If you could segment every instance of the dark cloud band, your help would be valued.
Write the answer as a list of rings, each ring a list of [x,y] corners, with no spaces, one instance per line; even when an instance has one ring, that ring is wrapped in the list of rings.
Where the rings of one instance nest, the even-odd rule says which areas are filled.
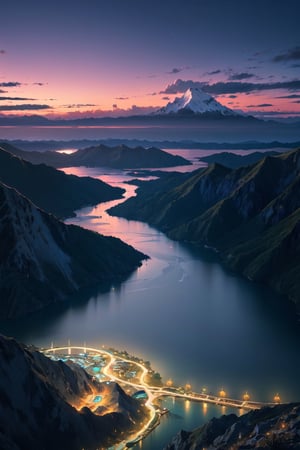
[[[33,101],[37,99],[32,98],[16,97],[0,97],[0,101]]]
[[[272,60],[274,62],[284,62],[296,60],[300,60],[300,46],[298,46],[291,49],[290,49],[285,53],[279,54],[275,56]]]
[[[237,73],[230,75],[229,80],[236,81],[238,81],[255,77],[255,75],[251,73],[245,72],[241,72],[243,73]]]
[[[52,109],[51,106],[47,105],[37,104],[36,105],[32,104],[24,104],[20,105],[0,105],[0,111],[14,111],[33,110],[41,110]]]
[[[18,82],[1,82],[0,85],[0,87],[18,87],[22,85],[22,83]]]
[[[295,80],[283,82],[267,83],[256,83],[232,81],[226,82],[218,82],[213,84],[209,84],[204,82],[199,82],[191,80],[184,80],[178,79],[173,83],[167,86],[166,90],[159,92],[162,94],[176,94],[185,92],[188,88],[192,87],[196,87],[201,89],[206,92],[215,95],[229,94],[244,93],[248,93],[256,91],[273,90],[279,89],[296,90],[300,90],[300,80]]]

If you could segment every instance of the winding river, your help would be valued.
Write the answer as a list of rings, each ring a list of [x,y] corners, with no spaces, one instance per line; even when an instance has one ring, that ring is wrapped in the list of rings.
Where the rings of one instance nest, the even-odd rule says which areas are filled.
[[[222,387],[234,398],[239,398],[246,389],[253,400],[270,401],[278,391],[284,401],[300,401],[300,362],[299,355],[300,329],[294,314],[294,310],[267,288],[250,282],[224,269],[212,254],[204,251],[200,253],[179,243],[169,240],[165,235],[143,223],[109,216],[105,210],[124,199],[79,210],[75,218],[67,221],[109,235],[119,237],[151,257],[123,283],[111,287],[108,292],[92,292],[88,301],[77,301],[67,307],[60,306],[32,315],[29,319],[1,324],[2,332],[12,335],[26,342],[48,347],[53,340],[54,344],[65,345],[69,338],[73,344],[82,345],[85,340],[90,346],[109,345],[124,349],[151,361],[152,366],[166,379],[170,377],[178,384],[190,383],[194,390],[200,390],[205,386],[208,391],[216,392]],[[146,450],[160,450],[175,432],[182,428],[191,429],[215,415],[220,415],[226,411],[218,407],[166,399],[163,404],[173,411],[169,416],[164,416],[161,425],[139,446]],[[135,186],[123,183],[131,178],[122,172],[107,171],[85,168],[68,168],[65,172],[98,177],[110,184],[126,188],[126,198],[135,195]]]

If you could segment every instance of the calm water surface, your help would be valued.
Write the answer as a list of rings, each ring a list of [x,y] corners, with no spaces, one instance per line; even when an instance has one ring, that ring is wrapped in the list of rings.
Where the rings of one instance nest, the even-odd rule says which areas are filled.
[[[152,257],[122,284],[113,286],[106,292],[93,292],[88,301],[78,302],[73,306],[48,310],[19,321],[1,324],[2,332],[11,334],[29,343],[48,347],[53,340],[55,344],[66,344],[68,339],[80,346],[85,341],[92,345],[110,345],[125,349],[151,361],[152,365],[165,379],[171,377],[178,384],[192,383],[194,391],[204,386],[214,393],[223,386],[232,397],[239,397],[247,389],[253,399],[269,401],[279,391],[283,400],[300,400],[300,366],[299,353],[300,331],[292,308],[285,306],[275,294],[266,288],[251,283],[227,271],[208,253],[199,253],[169,239],[161,233],[145,224],[109,216],[105,210],[120,200],[80,210],[75,218],[68,221],[107,235],[117,236]],[[212,415],[219,415],[223,412],[220,408],[209,405],[207,410],[203,411],[203,405],[177,401],[169,406],[170,399],[165,399],[165,405],[170,407],[174,414],[163,418],[162,424],[141,444],[144,450],[159,450],[181,428],[190,429],[204,422]],[[68,168],[65,172],[98,177],[112,184],[126,188],[126,198],[135,194],[135,187],[123,183],[131,178],[121,172],[82,168]]]

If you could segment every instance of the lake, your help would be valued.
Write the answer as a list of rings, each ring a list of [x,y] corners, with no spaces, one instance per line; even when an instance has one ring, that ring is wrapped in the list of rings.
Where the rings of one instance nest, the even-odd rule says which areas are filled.
[[[293,308],[268,288],[255,284],[232,273],[221,266],[214,255],[207,251],[200,251],[170,240],[162,233],[144,223],[109,216],[105,210],[123,200],[117,200],[97,206],[85,208],[77,212],[77,216],[67,221],[105,234],[118,237],[151,257],[122,284],[115,285],[107,292],[93,292],[88,301],[77,300],[73,306],[49,308],[26,319],[1,323],[2,333],[10,334],[28,343],[44,346],[67,344],[69,338],[73,344],[82,345],[85,340],[90,346],[111,345],[150,360],[153,368],[159,371],[165,380],[170,377],[178,384],[191,383],[193,390],[200,390],[205,386],[209,392],[217,392],[222,386],[232,398],[240,398],[246,389],[254,400],[271,402],[275,393],[279,392],[283,401],[300,401],[300,371],[299,348],[300,329]],[[189,429],[201,424],[213,415],[223,414],[222,408],[209,405],[205,412],[202,404],[192,404],[166,399],[163,404],[169,406],[174,415],[164,417],[161,425],[139,446],[146,450],[160,450],[174,433],[181,428]],[[112,185],[125,187],[127,198],[135,194],[135,186],[124,183],[132,178],[124,172],[82,167],[65,169],[65,172],[98,177]]]

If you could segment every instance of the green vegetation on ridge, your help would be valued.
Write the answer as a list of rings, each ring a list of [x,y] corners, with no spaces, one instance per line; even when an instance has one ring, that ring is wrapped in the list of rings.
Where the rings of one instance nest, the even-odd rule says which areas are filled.
[[[250,166],[232,169],[216,164],[189,174],[184,180],[180,177],[173,176],[168,185],[168,180],[151,182],[150,189],[146,184],[137,190],[138,196],[110,210],[112,214],[132,219],[145,221],[167,233],[172,239],[192,242],[197,245],[206,245],[218,249],[224,261],[233,269],[254,280],[266,283],[281,293],[287,295],[300,306],[300,153],[300,148],[277,156],[268,156]]]

